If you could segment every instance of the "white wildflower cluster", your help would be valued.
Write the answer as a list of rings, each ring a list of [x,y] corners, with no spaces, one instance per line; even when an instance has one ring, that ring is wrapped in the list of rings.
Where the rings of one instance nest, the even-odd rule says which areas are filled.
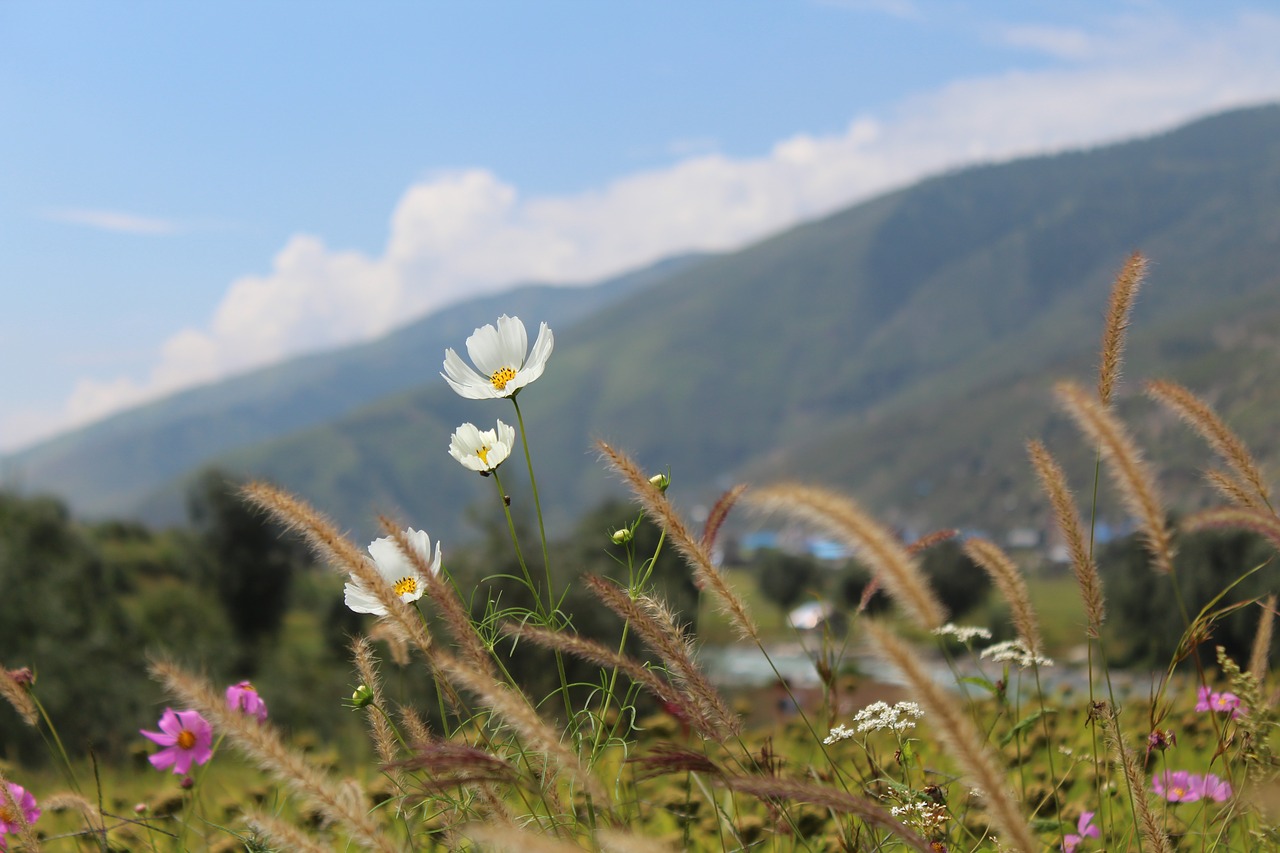
[[[953,637],[961,643],[967,644],[975,639],[990,640],[992,635],[988,629],[975,626],[958,626],[953,623],[948,623],[940,627],[933,629],[932,633],[939,636],[948,636]]]
[[[829,745],[851,738],[855,735],[855,731],[842,725],[838,725],[831,730],[828,736],[824,739],[823,743]]]
[[[926,836],[935,834],[943,830],[950,816],[945,805],[932,802],[918,801],[891,808],[890,813],[905,824],[912,826]]]
[[[900,702],[892,706],[880,700],[867,706],[858,712],[854,718],[858,732],[877,731],[887,729],[897,732],[903,732],[916,726],[911,718],[919,718],[923,716],[923,712],[915,702]]]
[[[1033,665],[1042,666],[1054,666],[1054,661],[1030,650],[1022,640],[1016,639],[992,645],[981,651],[980,657],[997,663],[1012,662],[1025,669]]]

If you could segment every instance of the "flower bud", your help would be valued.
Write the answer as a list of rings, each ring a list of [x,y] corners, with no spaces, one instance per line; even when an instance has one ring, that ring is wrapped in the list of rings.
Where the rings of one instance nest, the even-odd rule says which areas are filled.
[[[611,534],[611,540],[614,544],[621,545],[629,543],[633,538],[633,534],[630,528],[622,528],[615,531]]]
[[[353,709],[365,708],[374,702],[374,695],[372,689],[367,685],[361,684],[353,691],[350,702]]]
[[[658,473],[649,478],[649,482],[661,492],[665,492],[671,483],[669,475],[662,473]]]

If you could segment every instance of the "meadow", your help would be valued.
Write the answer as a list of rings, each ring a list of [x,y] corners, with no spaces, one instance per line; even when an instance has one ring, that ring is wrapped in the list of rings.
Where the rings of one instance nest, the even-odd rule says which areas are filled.
[[[1097,377],[1060,382],[1052,392],[1078,443],[1097,456],[1094,481],[1070,484],[1050,448],[1035,439],[1026,448],[1071,561],[1068,574],[1034,577],[992,539],[944,529],[907,541],[855,501],[824,486],[786,482],[730,488],[694,530],[669,499],[680,471],[645,471],[620,448],[599,442],[600,459],[624,484],[640,508],[578,547],[610,556],[610,571],[576,574],[556,565],[538,501],[539,470],[518,401],[553,364],[553,332],[543,323],[531,347],[523,322],[505,315],[465,341],[471,363],[447,350],[443,377],[464,399],[502,401],[512,423],[462,424],[451,437],[450,456],[488,483],[506,553],[479,558],[491,584],[471,585],[441,552],[448,535],[382,518],[383,536],[362,549],[299,496],[262,482],[245,485],[242,500],[290,528],[335,574],[332,584],[313,584],[310,595],[331,594],[364,621],[349,647],[356,679],[345,705],[367,739],[356,743],[353,726],[317,743],[274,726],[271,680],[216,682],[160,651],[144,662],[169,699],[159,718],[136,735],[132,761],[110,763],[68,752],[58,721],[44,712],[42,660],[7,661],[0,694],[48,747],[49,766],[7,765],[0,783],[0,840],[14,850],[602,850],[1235,851],[1280,849],[1280,797],[1273,748],[1275,689],[1270,670],[1280,525],[1265,477],[1247,449],[1207,402],[1171,381],[1148,382],[1141,390],[1206,441],[1219,462],[1205,473],[1221,505],[1175,520],[1165,510],[1155,469],[1115,410],[1130,310],[1146,271],[1135,253],[1117,275],[1100,340]],[[766,584],[744,583],[714,557],[725,525],[737,513],[788,520],[835,539],[854,553],[869,578],[834,623],[791,637],[809,650],[814,674],[802,684],[786,677],[771,656],[788,630]],[[923,565],[944,548],[962,551],[999,593],[957,626]],[[764,689],[724,691],[708,675],[703,644],[729,641],[754,650],[776,676]],[[1116,493],[1137,525],[1117,575],[1101,572],[1094,532],[1097,494]],[[1124,608],[1151,622],[1128,636],[1109,633],[1110,589],[1128,584]],[[1231,554],[1204,595],[1185,561]],[[1261,546],[1222,551],[1202,544],[1217,531],[1250,533]],[[513,513],[510,480],[527,477],[532,519]],[[1110,663],[1157,649],[1172,649],[1134,674]],[[865,672],[868,654],[891,678]],[[321,631],[319,619],[285,629]],[[1058,649],[1072,649],[1073,661],[1051,659]],[[1171,644],[1151,644],[1167,628]]]

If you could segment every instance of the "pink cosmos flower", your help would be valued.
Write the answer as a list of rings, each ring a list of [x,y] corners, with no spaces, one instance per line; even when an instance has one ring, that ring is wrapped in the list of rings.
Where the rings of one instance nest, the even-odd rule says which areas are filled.
[[[1199,687],[1197,693],[1197,700],[1196,711],[1206,712],[1229,713],[1231,719],[1235,719],[1245,712],[1237,695],[1227,691],[1216,692],[1207,687]]]
[[[9,783],[9,792],[14,803],[21,812],[21,816],[15,813],[6,798],[0,795],[0,849],[7,849],[2,836],[9,834],[18,834],[24,825],[29,826],[35,822],[42,813],[34,796],[21,786],[15,783]]]
[[[1213,774],[1206,774],[1202,776],[1196,775],[1191,777],[1192,788],[1199,797],[1221,803],[1231,797],[1233,792],[1229,783]]]
[[[1077,834],[1066,834],[1064,841],[1064,853],[1073,853],[1076,847],[1088,837],[1100,837],[1100,829],[1091,823],[1095,812],[1084,811],[1080,816],[1077,826]]]
[[[159,722],[160,733],[141,730],[141,734],[156,743],[167,748],[149,756],[150,763],[159,770],[172,767],[175,774],[182,775],[189,773],[193,764],[205,764],[212,755],[212,726],[195,710],[176,712],[166,707]]]
[[[1153,787],[1156,794],[1163,796],[1168,802],[1190,802],[1199,800],[1202,796],[1202,791],[1198,789],[1202,780],[1185,771],[1166,771],[1153,777]]]
[[[255,717],[260,723],[265,721],[268,715],[267,705],[250,682],[246,680],[230,686],[226,690],[226,700],[229,708]]]

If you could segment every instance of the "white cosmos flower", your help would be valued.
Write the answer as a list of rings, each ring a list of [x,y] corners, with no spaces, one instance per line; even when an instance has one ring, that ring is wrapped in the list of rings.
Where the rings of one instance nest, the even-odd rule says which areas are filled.
[[[537,339],[530,352],[525,327],[520,319],[503,315],[498,319],[497,326],[487,325],[477,329],[466,341],[467,350],[475,368],[468,366],[452,348],[446,350],[442,376],[459,395],[471,399],[494,399],[514,396],[520,389],[537,379],[542,374],[553,347],[553,334],[545,322],[541,324]]]
[[[412,561],[400,549],[392,537],[375,539],[367,548],[378,572],[405,603],[415,601],[422,597],[425,590],[424,580]],[[353,577],[345,586],[345,603],[352,611],[380,616],[386,615],[386,610],[376,596]],[[439,541],[432,556],[431,542],[427,533],[409,528],[404,531],[405,536],[433,574],[438,574],[441,567],[441,555]]]
[[[515,437],[515,429],[498,419],[496,430],[481,431],[472,423],[464,423],[453,433],[449,449],[450,455],[468,469],[485,474],[496,469],[501,463],[507,459],[514,447]]]

